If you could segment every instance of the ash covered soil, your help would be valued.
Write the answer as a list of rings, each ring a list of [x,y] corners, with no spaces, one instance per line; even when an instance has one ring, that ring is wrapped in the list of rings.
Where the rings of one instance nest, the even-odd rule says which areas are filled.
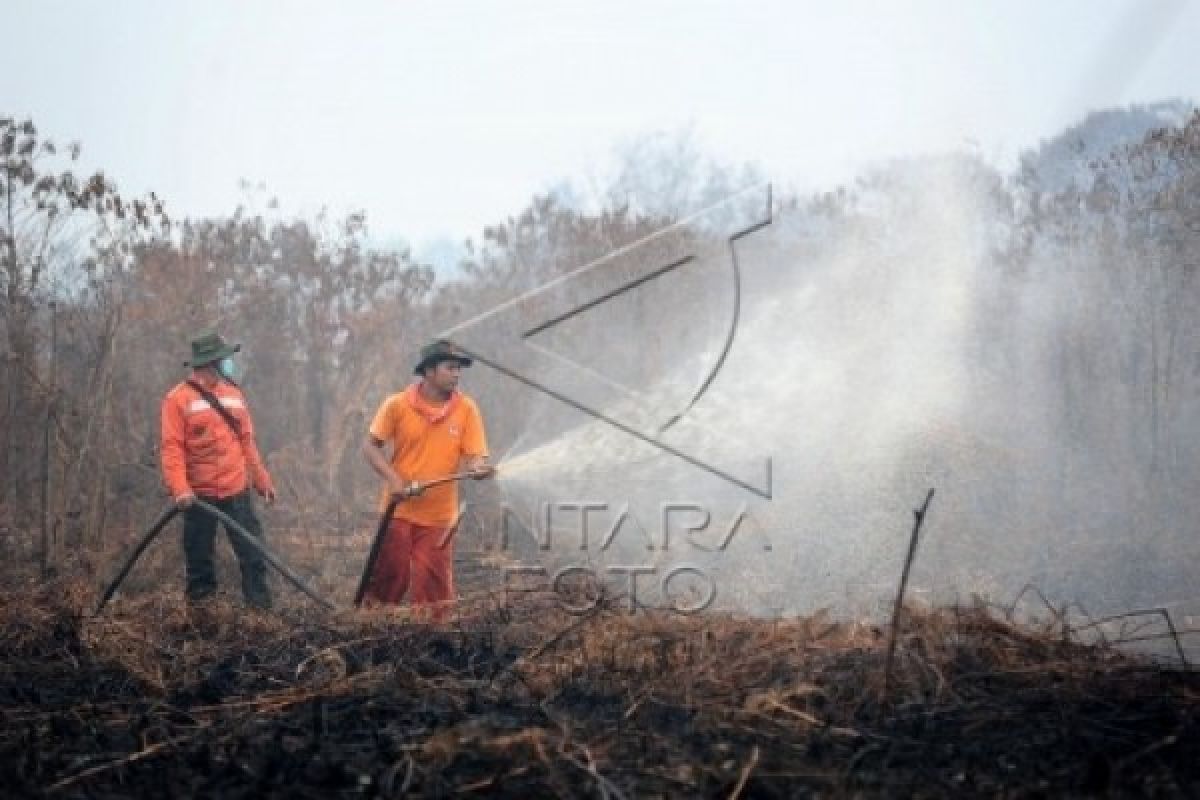
[[[1052,627],[1020,627],[985,605],[912,611],[904,619],[890,692],[882,684],[888,631],[819,615],[771,622],[723,615],[628,614],[616,600],[580,617],[564,613],[554,598],[541,594],[479,595],[465,601],[455,622],[432,626],[393,611],[329,614],[298,607],[263,616],[218,603],[205,614],[186,614],[176,593],[163,591],[117,601],[101,618],[88,618],[92,589],[68,583],[0,596],[0,787],[10,796],[396,797],[401,795],[542,797],[1075,796],[1200,797],[1200,676],[1096,646],[1073,644]]]

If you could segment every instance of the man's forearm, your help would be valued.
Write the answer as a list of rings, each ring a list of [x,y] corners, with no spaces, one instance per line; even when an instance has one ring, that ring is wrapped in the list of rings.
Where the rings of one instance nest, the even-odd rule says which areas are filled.
[[[386,458],[381,447],[369,441],[363,444],[363,452],[369,464],[378,475],[390,484],[403,481]]]

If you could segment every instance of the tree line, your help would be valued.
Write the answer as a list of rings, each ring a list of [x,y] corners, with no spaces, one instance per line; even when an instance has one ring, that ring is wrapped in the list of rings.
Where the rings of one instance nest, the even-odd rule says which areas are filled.
[[[145,521],[163,501],[157,468],[158,410],[163,393],[181,377],[188,339],[198,329],[214,324],[245,345],[246,381],[264,454],[295,511],[321,524],[370,502],[375,489],[355,453],[377,402],[408,379],[413,353],[430,335],[644,236],[760,177],[753,168],[708,159],[691,140],[645,138],[620,154],[619,167],[590,203],[579,202],[569,186],[533,197],[527,206],[466,242],[456,271],[442,276],[410,252],[373,245],[364,214],[283,219],[242,205],[227,215],[198,219],[174,218],[168,198],[125,196],[105,173],[78,174],[79,146],[59,147],[30,121],[0,116],[0,336],[0,553],[48,570],[75,551],[103,547],[107,536]],[[953,156],[987,199],[989,289],[976,303],[983,369],[1021,404],[1021,378],[1035,371],[1053,376],[1054,396],[1043,399],[1075,454],[1058,460],[1055,491],[1067,493],[1079,469],[1103,470],[1143,486],[1148,509],[1168,497],[1187,503],[1198,475],[1200,360],[1196,269],[1200,258],[1200,112],[1180,125],[1159,128],[1082,165],[1072,181],[1050,180],[1046,153],[1032,149],[1010,175],[971,155]],[[787,229],[825,237],[878,224],[882,212],[870,197],[902,197],[905,165],[897,162],[849,186],[813,195],[776,190],[774,202]],[[491,402],[488,429],[497,450],[518,436],[526,418],[515,404]],[[1029,287],[1037,285],[1048,305],[1033,350],[1005,326],[1029,324]],[[479,369],[471,377],[473,392],[498,398],[508,391],[503,378]],[[798,233],[785,248],[814,246]]]

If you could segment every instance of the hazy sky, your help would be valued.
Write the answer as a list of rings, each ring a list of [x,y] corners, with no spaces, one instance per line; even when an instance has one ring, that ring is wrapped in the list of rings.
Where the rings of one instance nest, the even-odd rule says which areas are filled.
[[[651,2],[556,3],[256,2],[66,2],[6,0],[0,12],[0,113],[32,116],[44,132],[62,141],[80,140],[89,165],[103,166],[128,193],[157,189],[177,216],[229,212],[240,198],[239,178],[262,182],[292,210],[363,208],[377,237],[404,236],[419,246],[440,237],[465,237],[521,208],[533,193],[560,179],[598,173],[617,142],[645,131],[691,129],[702,144],[723,159],[755,162],[774,180],[807,190],[831,186],[867,164],[890,157],[970,144],[1000,164],[1093,109],[1170,98],[1200,100],[1200,2],[1145,0],[747,3]]]

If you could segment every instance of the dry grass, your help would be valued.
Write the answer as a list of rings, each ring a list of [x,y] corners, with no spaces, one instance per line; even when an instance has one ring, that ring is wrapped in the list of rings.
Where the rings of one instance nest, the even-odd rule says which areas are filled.
[[[0,597],[0,784],[22,796],[210,795],[303,797],[486,794],[512,796],[841,796],[1084,795],[1100,793],[1194,797],[1200,790],[1200,677],[1131,658],[1107,647],[1078,645],[1053,630],[1022,629],[982,606],[913,612],[904,627],[892,694],[882,694],[883,633],[875,627],[817,616],[779,621],[624,612],[611,602],[582,617],[569,615],[547,594],[479,595],[464,602],[454,623],[434,626],[395,611],[323,615],[306,607],[260,616],[219,602],[204,614],[188,616],[174,590],[145,593],[118,601],[102,619],[84,616],[94,599],[90,584],[68,582]]]

